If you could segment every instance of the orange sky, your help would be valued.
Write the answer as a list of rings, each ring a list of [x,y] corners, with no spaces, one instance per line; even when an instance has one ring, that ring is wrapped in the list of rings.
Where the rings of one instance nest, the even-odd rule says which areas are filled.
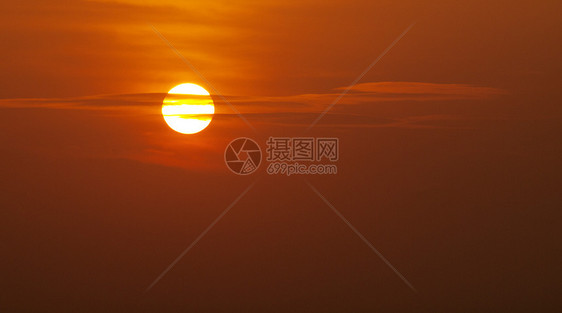
[[[228,312],[388,312],[558,311],[560,211],[562,109],[560,92],[561,54],[560,1],[305,1],[56,0],[48,1],[20,0],[0,3],[0,141],[1,145],[0,240],[4,253],[0,263],[0,312]],[[228,142],[243,135],[264,144],[269,136],[303,136],[338,137],[342,143],[337,175],[320,177],[271,177],[263,171],[250,177],[237,177],[225,167],[223,153]],[[256,129],[251,130],[216,92],[212,92],[217,111],[209,127],[196,135],[183,135],[170,130],[161,117],[161,104],[169,89],[187,81],[218,90]],[[143,291],[257,176],[261,180],[149,294]],[[409,279],[420,293],[414,294],[301,180],[306,178]],[[308,132],[304,129],[412,23],[412,29]],[[193,72],[151,28],[156,28],[206,79]]]
[[[118,109],[119,114],[139,116],[139,112],[150,114],[146,123],[161,123],[156,117],[161,95],[179,83],[190,82],[206,85],[152,30],[152,25],[160,32],[224,95],[243,113],[259,114],[261,120],[254,123],[293,124],[298,120],[283,118],[294,112],[320,112],[408,26],[416,22],[415,27],[359,83],[333,112],[350,115],[392,114],[396,104],[386,108],[384,104],[393,101],[416,103],[429,102],[439,106],[413,115],[457,115],[458,109],[442,101],[495,99],[511,108],[508,96],[533,99],[555,93],[559,84],[559,47],[554,32],[557,15],[551,4],[523,2],[507,7],[499,3],[465,4],[435,1],[424,3],[417,1],[358,1],[343,5],[337,1],[301,1],[280,3],[276,1],[218,2],[182,1],[57,1],[48,2],[20,1],[3,4],[2,32],[6,49],[2,49],[2,76],[1,103],[3,107],[42,106],[73,108],[82,106]],[[541,105],[519,107],[519,111],[544,116],[559,111],[553,102],[541,99]],[[219,98],[215,97],[220,115],[234,113]],[[337,122],[346,125],[365,122],[352,118],[340,117]],[[315,118],[311,115],[297,122],[305,125]],[[153,126],[140,131],[144,133],[153,132]],[[367,104],[373,101],[382,103],[376,107]],[[139,151],[126,152],[136,156]],[[124,124],[135,118],[125,118]]]
[[[165,92],[178,82],[199,80],[151,30],[152,24],[169,39],[222,93],[230,95],[287,95],[322,92],[348,84],[359,73],[411,23],[418,23],[403,41],[371,72],[365,77],[364,82],[387,81],[413,81],[439,83],[460,83],[508,89],[525,87],[536,90],[551,89],[559,83],[555,76],[558,53],[556,2],[514,1],[508,7],[501,2],[480,1],[467,4],[445,1],[354,1],[344,5],[337,1],[239,1],[231,5],[229,1],[202,2],[198,1],[24,1],[4,2],[2,28],[4,46],[2,58],[11,62],[2,62],[3,86],[1,96],[5,98],[26,97],[77,96],[116,93]]]

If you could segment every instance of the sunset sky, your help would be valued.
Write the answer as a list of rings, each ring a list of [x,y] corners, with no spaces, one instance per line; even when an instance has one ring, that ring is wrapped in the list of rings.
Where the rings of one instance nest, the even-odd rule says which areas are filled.
[[[433,1],[393,0],[324,1],[60,0],[19,0],[0,3],[0,153],[2,183],[0,197],[0,312],[561,312],[562,172],[562,30],[560,1]],[[270,137],[339,137],[340,151],[336,175],[267,175],[264,165],[248,177],[235,175],[225,165],[224,150],[237,137],[251,137],[264,148]],[[188,135],[173,131],[162,118],[162,104],[169,90],[182,83],[196,83],[210,92],[215,106],[212,122],[202,132]],[[146,288],[233,203],[232,207],[152,288]],[[353,230],[360,232],[415,288],[411,288]],[[312,128],[308,127],[344,92],[340,100]]]

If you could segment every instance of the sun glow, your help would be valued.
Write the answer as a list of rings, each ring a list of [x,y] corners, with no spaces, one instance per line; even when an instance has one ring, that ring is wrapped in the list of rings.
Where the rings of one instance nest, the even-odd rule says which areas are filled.
[[[192,134],[197,133],[206,128],[211,122],[214,112],[214,104],[209,92],[202,87],[195,84],[185,83],[174,87],[169,92],[163,102],[162,109],[162,114],[169,127],[178,132],[184,134]]]

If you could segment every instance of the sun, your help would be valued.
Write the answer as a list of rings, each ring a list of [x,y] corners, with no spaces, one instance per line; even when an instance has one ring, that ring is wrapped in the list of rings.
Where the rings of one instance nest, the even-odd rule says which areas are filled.
[[[185,83],[176,86],[169,91],[162,105],[162,114],[167,125],[175,131],[184,134],[192,134],[200,132],[210,124],[215,110],[213,101],[208,91],[198,85],[190,83]]]

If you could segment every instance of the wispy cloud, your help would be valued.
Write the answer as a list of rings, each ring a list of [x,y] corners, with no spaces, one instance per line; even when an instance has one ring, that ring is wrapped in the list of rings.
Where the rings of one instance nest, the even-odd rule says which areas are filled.
[[[351,88],[352,91],[377,95],[392,95],[396,97],[416,95],[424,100],[428,98],[424,97],[420,97],[424,95],[432,96],[436,99],[478,99],[487,98],[495,96],[508,94],[505,90],[489,87],[474,86],[466,84],[446,84],[418,82],[370,82],[358,84]],[[338,90],[344,89],[346,87],[339,87]]]
[[[117,110],[141,108],[145,108],[153,106],[159,107],[166,95],[165,93],[145,93],[143,94],[127,94],[101,95],[78,97],[56,98],[28,98],[6,99],[0,99],[0,107],[7,108],[44,108],[70,110]]]
[[[355,85],[349,94],[341,100],[341,105],[375,105],[379,102],[406,101],[436,101],[459,100],[480,100],[507,95],[507,91],[498,88],[474,86],[466,84],[447,84],[412,82],[370,82]],[[100,110],[115,110],[159,108],[167,93],[145,93],[143,94],[125,94],[105,95],[65,98],[36,98],[0,99],[0,107],[25,108],[77,109]],[[247,114],[261,114],[274,113],[283,114],[299,112],[308,113],[315,112],[339,95],[338,91],[347,87],[338,87],[327,93],[314,93],[284,96],[226,96],[230,102],[242,108]],[[218,97],[214,97],[216,105],[220,107],[225,106]],[[229,110],[219,110],[218,114],[229,114]]]
[[[59,155],[69,149],[68,154],[98,155],[103,150],[101,157],[112,157],[132,159],[143,162],[186,168],[190,170],[199,170],[205,159],[221,155],[221,150],[228,141],[224,134],[242,133],[245,127],[227,105],[215,97],[216,111],[213,125],[205,134],[205,140],[179,140],[176,134],[168,129],[161,118],[161,105],[166,93],[142,93],[138,94],[117,94],[64,98],[36,98],[0,99],[0,109],[10,109],[29,110],[29,116],[42,116],[46,113],[36,109],[46,109],[57,111],[45,116],[86,116],[95,134],[120,134],[125,129],[136,135],[123,134],[121,139],[111,136],[95,136],[95,141],[85,141],[78,152],[63,144],[56,146],[50,143],[34,148],[43,151],[55,151]],[[437,101],[454,106],[464,103],[455,100],[466,100],[470,103],[506,94],[504,90],[460,84],[446,84],[399,82],[362,83],[354,87],[333,112],[328,114],[320,129],[327,126],[333,131],[345,131],[351,128],[407,128],[426,129],[461,128],[472,127],[471,117],[455,115],[455,110],[435,112],[429,109],[407,113],[393,111],[395,101],[404,101],[410,108],[421,106],[423,101],[431,107],[432,102]],[[342,86],[325,93],[315,93],[287,96],[256,97],[246,96],[226,96],[259,129],[271,134],[281,129],[285,131],[289,129],[299,132],[311,122],[328,102],[332,101]],[[214,169],[223,169],[219,159],[216,163],[221,165]]]
[[[480,100],[509,94],[506,90],[490,87],[486,87],[474,86],[466,84],[448,84],[413,82],[370,82],[355,85],[351,90],[339,103],[344,104],[375,104],[378,102],[401,101],[434,101],[457,100]],[[300,108],[307,111],[314,109],[318,109],[318,105],[325,106],[341,93],[337,91],[348,88],[345,86],[335,88],[331,91],[326,93],[313,93],[288,96],[268,97],[237,97],[233,98],[232,102],[247,105],[261,106],[261,108],[267,111],[272,107],[283,107]]]

